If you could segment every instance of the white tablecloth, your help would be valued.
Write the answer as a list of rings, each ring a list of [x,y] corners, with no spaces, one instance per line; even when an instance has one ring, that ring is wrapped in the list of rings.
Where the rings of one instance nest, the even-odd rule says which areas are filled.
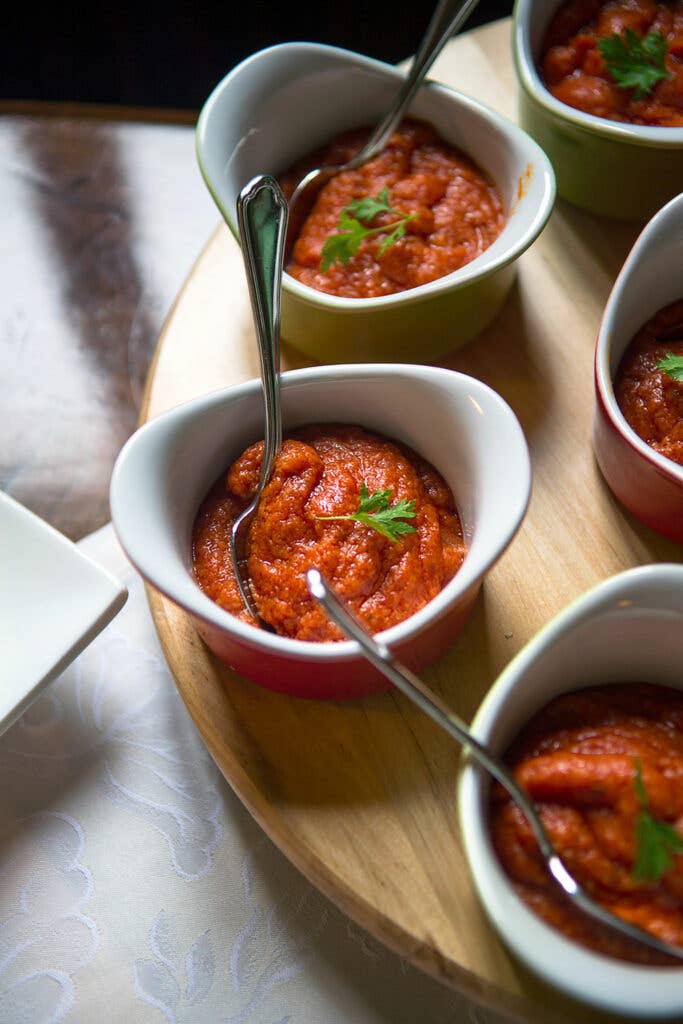
[[[285,859],[246,812],[214,766],[181,701],[159,647],[140,580],[122,554],[110,525],[81,543],[89,555],[122,578],[130,590],[127,605],[105,631],[0,740],[0,1023],[7,1024],[146,1022],[249,1024],[499,1024],[503,1018],[477,1008],[392,955],[334,908]]]

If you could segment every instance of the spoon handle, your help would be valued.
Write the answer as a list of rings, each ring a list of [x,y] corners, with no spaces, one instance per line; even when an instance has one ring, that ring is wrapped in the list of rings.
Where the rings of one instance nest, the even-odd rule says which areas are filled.
[[[260,491],[270,476],[275,455],[282,442],[282,426],[280,406],[280,298],[284,245],[288,212],[287,203],[276,181],[269,175],[260,175],[251,180],[242,190],[237,201],[237,215],[260,358],[265,408],[265,447],[262,467]]]
[[[431,66],[452,34],[457,31],[477,5],[478,0],[439,0],[431,20],[411,65],[409,73],[397,95],[394,103],[363,148],[363,161],[367,160],[377,153],[384,149],[390,137],[401,120]]]
[[[545,858],[554,855],[554,850],[528,796],[506,765],[474,737],[466,725],[434,691],[404,665],[398,662],[385,644],[378,642],[340,599],[333,589],[316,569],[309,569],[306,575],[309,591],[324,609],[330,619],[347,635],[360,645],[367,659],[395,685],[400,691],[454,738],[461,745],[469,749],[477,761],[482,764],[491,775],[499,781],[525,813]]]

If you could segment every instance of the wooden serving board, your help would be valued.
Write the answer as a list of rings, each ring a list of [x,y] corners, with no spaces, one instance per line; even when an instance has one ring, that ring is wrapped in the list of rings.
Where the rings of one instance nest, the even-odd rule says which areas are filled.
[[[521,1021],[572,1023],[612,1019],[572,1003],[530,977],[505,951],[478,906],[460,844],[456,811],[457,746],[400,695],[389,694],[350,703],[309,702],[273,694],[239,678],[210,654],[183,613],[150,588],[150,602],[162,645],[185,703],[223,774],[271,838],[311,881],[360,924],[405,957],[478,1001]],[[598,581],[630,566],[657,560],[679,561],[682,550],[639,525],[615,502],[597,470],[591,447],[594,342],[609,290],[637,234],[639,227],[600,220],[559,202],[543,235],[519,261],[518,281],[494,326],[442,363],[486,381],[506,399],[521,420],[531,451],[534,479],[531,506],[520,532],[486,581],[473,618],[447,657],[426,674],[427,681],[468,721],[500,671],[533,634],[570,601]],[[142,421],[188,399],[259,375],[258,358],[241,255],[228,230],[221,225],[194,267],[164,327],[149,380]],[[510,55],[510,24],[507,19],[452,40],[437,63],[432,75],[514,118],[515,84]],[[303,359],[284,346],[284,369],[305,364]]]

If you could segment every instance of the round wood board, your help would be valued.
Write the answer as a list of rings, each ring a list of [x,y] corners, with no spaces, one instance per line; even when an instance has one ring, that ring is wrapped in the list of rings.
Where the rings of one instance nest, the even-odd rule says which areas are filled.
[[[244,681],[210,654],[184,614],[150,587],[149,598],[159,636],[182,697],[222,773],[271,838],[314,884],[363,926],[403,956],[480,1002],[521,1021],[564,1022],[614,1020],[570,1001],[536,981],[507,954],[484,917],[474,893],[460,844],[456,810],[456,781],[460,751],[433,723],[397,694],[346,703],[312,702],[283,697]],[[613,499],[595,466],[591,444],[594,340],[609,291],[639,227],[598,220],[559,201],[545,232],[519,262],[518,280],[494,326],[441,363],[484,380],[505,398],[521,420],[531,451],[534,479],[532,501],[521,531],[486,581],[473,618],[447,657],[424,676],[467,721],[502,668],[532,635],[571,600],[601,579],[634,565],[659,560],[679,561],[682,550],[639,525]],[[258,376],[258,358],[240,250],[226,228],[221,225],[194,267],[165,325],[150,374],[142,421],[195,396]],[[515,84],[510,55],[510,23],[507,19],[452,40],[437,62],[432,77],[460,89],[514,119]],[[284,345],[283,369],[304,365],[305,360]]]

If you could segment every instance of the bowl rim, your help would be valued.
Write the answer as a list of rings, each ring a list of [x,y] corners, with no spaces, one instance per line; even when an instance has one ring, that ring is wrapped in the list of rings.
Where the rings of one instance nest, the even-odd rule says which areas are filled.
[[[659,474],[683,488],[683,465],[679,465],[658,452],[642,439],[628,423],[617,402],[614,390],[614,381],[610,369],[614,317],[630,279],[633,268],[641,262],[643,250],[647,248],[652,234],[656,235],[667,221],[673,209],[680,205],[683,212],[683,191],[662,207],[641,230],[626,258],[609,294],[600,322],[594,356],[594,376],[596,392],[603,412],[625,443],[652,466]]]
[[[539,236],[552,212],[556,195],[556,181],[551,162],[541,147],[515,123],[479,101],[437,81],[427,79],[420,88],[428,94],[445,96],[455,107],[464,108],[484,120],[504,136],[508,147],[516,146],[525,152],[527,160],[541,175],[542,189],[541,198],[526,227],[512,244],[492,260],[485,260],[489,248],[464,266],[434,281],[388,295],[365,298],[352,298],[324,293],[300,282],[284,271],[282,281],[283,291],[310,305],[324,307],[337,314],[365,313],[428,300],[445,291],[455,291],[493,274],[518,258]],[[206,168],[202,150],[206,144],[207,128],[213,108],[218,104],[223,93],[245,69],[284,50],[301,51],[302,55],[316,54],[347,62],[353,67],[378,72],[395,79],[399,83],[405,79],[406,72],[389,64],[350,50],[319,43],[301,42],[286,42],[267,47],[250,55],[228,72],[216,85],[202,106],[195,129],[195,151],[202,176],[208,189],[234,236],[239,240],[235,212],[222,203],[220,192],[212,182]],[[505,231],[516,204],[514,200],[506,214]]]
[[[615,141],[643,147],[662,149],[683,150],[683,127],[663,127],[628,124],[598,117],[569,106],[552,96],[539,75],[531,49],[530,24],[532,14],[537,8],[538,0],[516,0],[513,12],[512,37],[513,58],[519,82],[529,95],[553,117],[566,122],[590,134]],[[564,0],[558,0],[558,8]]]
[[[501,396],[482,381],[454,370],[438,367],[383,363],[353,364],[323,365],[288,371],[282,374],[282,389],[311,382],[342,378],[403,377],[412,381],[416,376],[434,384],[447,381],[459,388],[474,389],[481,400],[505,419],[508,425],[506,437],[513,437],[518,467],[519,490],[515,493],[513,512],[495,546],[488,551],[475,572],[471,564],[466,572],[468,551],[461,568],[439,593],[413,615],[376,636],[390,646],[405,643],[447,612],[453,600],[465,595],[473,586],[477,585],[509,545],[519,529],[527,510],[531,491],[531,463],[525,436],[514,412]],[[117,458],[111,478],[110,499],[113,525],[121,546],[138,570],[155,588],[186,611],[211,626],[227,632],[246,644],[259,646],[267,653],[301,660],[322,662],[352,660],[358,657],[360,648],[356,641],[315,642],[298,640],[266,632],[233,616],[204,594],[187,569],[188,580],[192,586],[192,600],[180,599],[156,579],[156,575],[141,567],[143,561],[128,541],[127,530],[120,527],[126,518],[120,481],[129,454],[136,449],[143,431],[161,430],[172,421],[193,418],[211,406],[234,401],[260,391],[261,381],[257,378],[186,401],[149,421],[129,438]]]
[[[538,917],[517,894],[494,851],[486,818],[482,808],[488,785],[485,773],[464,753],[457,787],[458,816],[465,854],[475,887],[488,918],[515,955],[537,974],[575,998],[613,1012],[627,1013],[631,1016],[668,1016],[681,1010],[681,980],[683,968],[632,964],[586,948],[570,939]],[[502,716],[518,685],[539,655],[600,610],[648,585],[680,591],[683,584],[683,564],[665,562],[637,566],[602,580],[574,599],[538,631],[511,660],[495,681],[478,708],[470,727],[475,737],[486,743],[495,724]],[[531,943],[518,941],[517,931],[505,926],[511,914],[515,915],[525,931],[532,931],[534,950],[529,952]],[[596,970],[609,977],[608,991],[594,991],[593,981]],[[538,955],[535,950],[547,948],[548,956]],[[506,914],[499,913],[504,903]]]

